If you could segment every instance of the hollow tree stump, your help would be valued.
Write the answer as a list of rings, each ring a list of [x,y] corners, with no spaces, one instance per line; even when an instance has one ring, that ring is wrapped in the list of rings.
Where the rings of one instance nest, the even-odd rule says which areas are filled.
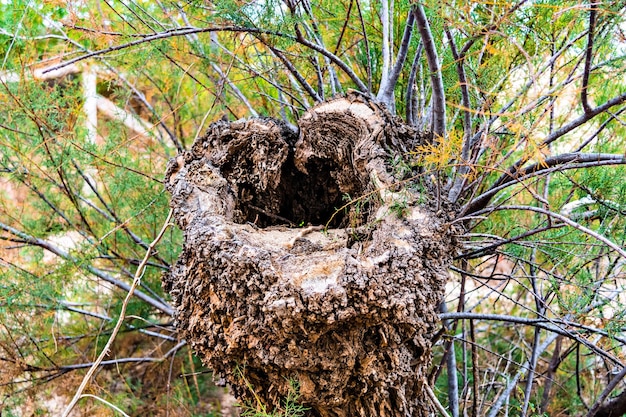
[[[279,407],[295,381],[299,387],[300,401],[315,416],[429,416],[432,406],[424,391],[426,369],[431,361],[431,339],[438,323],[437,307],[441,300],[454,246],[443,222],[429,208],[430,194],[412,181],[402,181],[404,173],[391,165],[420,136],[374,103],[355,95],[322,103],[306,113],[299,122],[299,136],[278,121],[267,118],[214,123],[191,149],[170,162],[165,179],[176,221],[184,232],[184,248],[177,263],[164,279],[164,288],[170,293],[177,310],[177,321],[183,337],[212,370],[231,385],[236,395],[245,401],[261,401],[270,408]]]

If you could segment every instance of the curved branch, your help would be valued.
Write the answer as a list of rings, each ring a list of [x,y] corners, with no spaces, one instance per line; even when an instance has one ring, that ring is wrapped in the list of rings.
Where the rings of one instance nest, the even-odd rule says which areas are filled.
[[[126,317],[127,306],[130,300],[140,283],[145,270],[145,267],[155,247],[162,238],[166,231],[172,224],[170,220],[174,211],[170,210],[165,221],[163,226],[157,236],[149,246],[141,264],[137,268],[132,284],[129,289],[124,300],[117,322],[106,344],[97,358],[87,372],[82,381],[74,396],[63,412],[63,417],[68,417],[73,408],[81,397],[82,393],[90,381],[93,375],[104,359],[104,357],[110,353],[110,349]]]
[[[567,153],[547,158],[541,163],[534,164],[524,169],[520,169],[521,165],[526,161],[522,160],[518,161],[496,180],[492,186],[486,191],[472,200],[463,211],[463,215],[468,215],[473,214],[485,208],[493,196],[499,191],[528,176],[530,174],[538,172],[548,168],[575,162],[576,163],[592,163],[609,162],[612,164],[626,164],[626,158],[624,155],[606,154],[585,154],[577,153]],[[626,100],[626,93],[623,98]]]
[[[265,29],[236,26],[223,26],[219,27],[198,28],[196,27],[182,27],[163,31],[152,35],[148,35],[130,42],[87,53],[61,63],[43,71],[44,74],[51,71],[57,70],[72,64],[86,59],[103,55],[112,52],[117,51],[157,40],[202,33],[219,32],[232,32],[247,33],[259,35],[263,34],[276,36],[288,39],[301,44],[323,55],[345,72],[362,92],[369,92],[368,88],[360,79],[353,70],[336,55],[324,48],[301,37],[294,36],[279,32]]]
[[[554,224],[547,226],[530,230],[510,238],[501,240],[496,242],[472,251],[468,253],[459,255],[453,258],[456,259],[473,259],[490,254],[491,253],[500,246],[518,241],[537,234],[547,231],[566,226],[562,223],[560,224]]]
[[[276,56],[281,60],[289,72],[293,75],[300,85],[304,88],[314,101],[318,102],[322,102],[323,100],[319,95],[300,73],[297,69],[281,51],[267,44],[266,45],[272,52]]]
[[[599,334],[605,337],[610,337],[626,345],[626,339],[609,333],[604,330],[584,325],[564,319],[548,318],[529,318],[507,315],[464,312],[452,312],[450,313],[439,313],[440,320],[475,320],[498,321],[516,324],[531,326],[545,330],[555,334],[570,338],[586,346],[591,350],[600,355],[614,362],[619,363],[617,359],[590,341],[583,337],[579,337],[577,333],[563,327],[572,327],[580,329],[587,332]]]
[[[512,210],[531,211],[539,213],[557,219],[605,244],[618,253],[622,257],[626,260],[626,251],[617,244],[596,232],[576,222],[565,216],[539,207],[519,205],[511,205],[507,206],[489,207],[473,214],[478,215],[494,211]]]
[[[407,84],[406,97],[405,101],[406,117],[406,122],[414,127],[416,124],[416,116],[414,113],[414,107],[416,107],[414,100],[414,86],[416,78],[419,61],[423,48],[423,43],[420,41],[413,60]]]

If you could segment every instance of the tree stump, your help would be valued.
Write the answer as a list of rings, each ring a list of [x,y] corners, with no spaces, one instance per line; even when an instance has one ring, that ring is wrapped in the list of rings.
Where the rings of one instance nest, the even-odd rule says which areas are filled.
[[[262,402],[270,409],[278,407],[296,383],[301,404],[310,408],[311,416],[427,416],[433,407],[424,390],[426,370],[431,360],[431,339],[438,323],[437,307],[442,299],[454,245],[443,219],[433,213],[431,193],[413,181],[403,181],[407,174],[393,163],[421,137],[371,100],[354,95],[324,102],[308,111],[299,121],[299,135],[277,120],[265,118],[211,124],[206,135],[195,142],[191,149],[170,162],[165,180],[176,222],[184,232],[184,248],[177,263],[163,280],[177,310],[177,322],[183,337],[212,370],[232,386],[236,396],[245,401]]]

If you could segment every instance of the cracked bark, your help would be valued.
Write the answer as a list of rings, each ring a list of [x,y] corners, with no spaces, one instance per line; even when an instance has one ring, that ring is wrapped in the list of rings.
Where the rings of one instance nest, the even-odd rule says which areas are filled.
[[[442,298],[455,243],[444,219],[449,213],[434,215],[432,194],[423,187],[412,187],[391,164],[391,160],[411,148],[424,137],[373,102],[357,94],[324,102],[309,110],[299,121],[299,136],[277,120],[266,118],[214,123],[191,149],[170,162],[165,178],[177,224],[184,232],[184,248],[176,265],[163,279],[165,289],[171,294],[182,335],[216,375],[231,385],[237,397],[245,401],[258,398],[270,408],[279,407],[290,388],[290,380],[299,383],[300,402],[309,408],[311,416],[427,416],[434,409],[424,391],[426,370],[431,360],[431,338],[439,323],[437,308]],[[344,208],[347,196],[354,202]]]

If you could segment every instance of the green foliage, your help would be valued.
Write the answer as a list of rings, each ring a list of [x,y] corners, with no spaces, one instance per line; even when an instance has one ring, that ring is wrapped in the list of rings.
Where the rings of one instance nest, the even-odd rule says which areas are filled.
[[[271,411],[269,411],[266,405],[262,403],[257,399],[256,403],[247,403],[241,406],[241,415],[244,417],[304,417],[309,409],[299,403],[299,382],[293,379],[288,381],[289,383],[289,389],[287,395],[282,401],[281,407]],[[254,389],[245,379],[242,372],[239,377],[243,378],[253,396],[255,396]]]

